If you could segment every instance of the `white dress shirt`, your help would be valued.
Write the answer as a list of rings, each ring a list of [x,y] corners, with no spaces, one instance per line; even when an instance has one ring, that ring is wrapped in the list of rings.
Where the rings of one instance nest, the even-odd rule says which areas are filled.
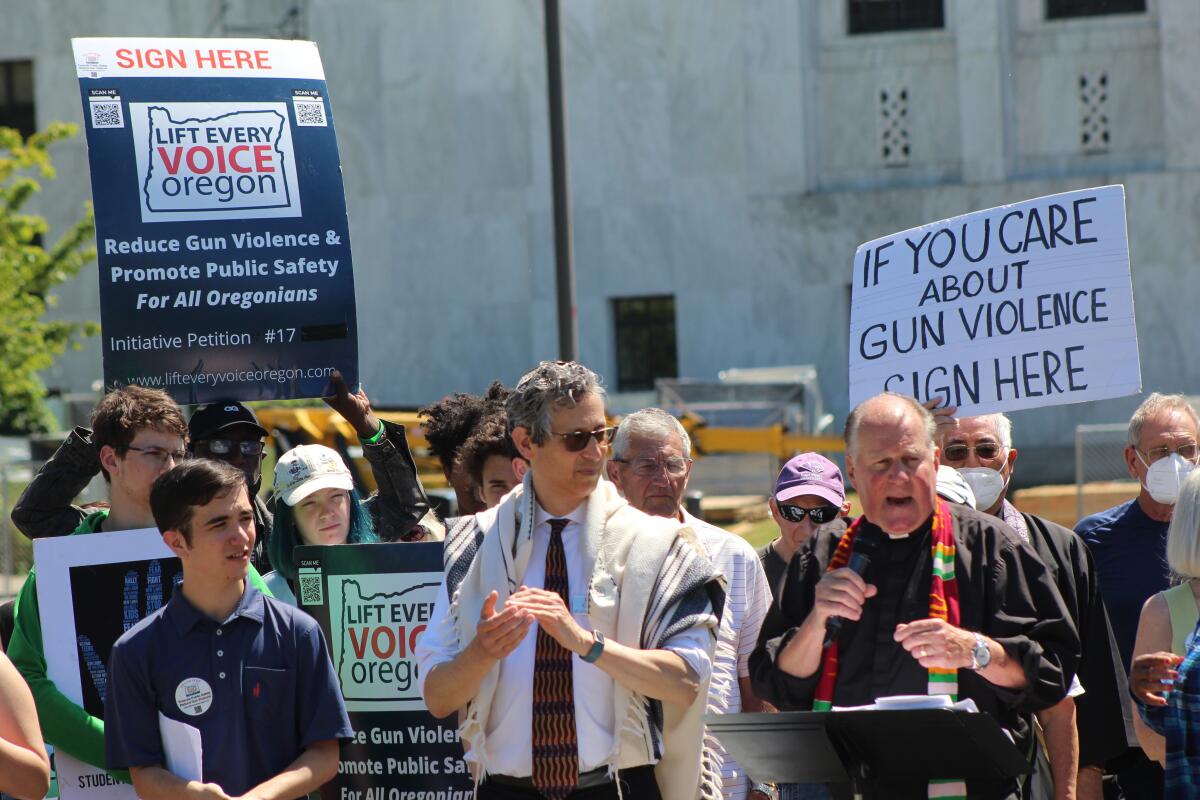
[[[498,683],[487,719],[484,759],[488,773],[520,777],[532,776],[532,717],[533,683],[537,625],[535,621],[521,643],[501,662]],[[586,772],[605,765],[614,745],[613,679],[598,667],[573,654],[573,682],[580,772]],[[415,654],[419,664],[418,687],[423,694],[425,677],[433,666],[453,660],[457,656],[456,639],[443,577],[431,619],[416,645]],[[570,608],[577,623],[590,632],[586,600],[589,576],[582,574],[583,553],[581,540],[586,511],[586,502],[564,517],[570,521],[561,532],[570,590]],[[708,678],[712,664],[708,655],[709,630],[688,630],[668,640],[666,648],[678,653],[702,680]],[[545,562],[550,536],[550,516],[539,504],[536,508],[531,555],[521,584],[531,588],[544,588]]]
[[[772,595],[757,552],[746,540],[694,517],[685,511],[682,520],[693,528],[703,543],[715,567],[727,580],[725,603],[718,642],[712,665],[712,678],[707,703],[707,713],[738,713],[743,709],[739,678],[749,676],[748,660],[756,645],[761,627],[772,601]],[[748,777],[740,766],[715,739],[713,744],[721,753],[724,797],[728,800],[741,800],[747,796],[750,783]]]

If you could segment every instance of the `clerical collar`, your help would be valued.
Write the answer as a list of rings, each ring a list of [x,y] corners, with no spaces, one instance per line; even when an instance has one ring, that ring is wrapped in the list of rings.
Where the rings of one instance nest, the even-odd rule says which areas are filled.
[[[933,516],[932,514],[922,525],[906,534],[892,534],[885,531],[877,526],[864,516],[863,521],[863,526],[870,526],[879,530],[887,539],[895,541],[907,539],[914,536],[921,537],[931,529]]]

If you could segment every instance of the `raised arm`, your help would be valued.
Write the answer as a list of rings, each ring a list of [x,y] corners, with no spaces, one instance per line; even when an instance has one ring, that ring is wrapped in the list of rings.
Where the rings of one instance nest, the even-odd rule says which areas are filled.
[[[71,504],[100,470],[99,459],[91,439],[91,431],[78,426],[38,472],[22,493],[12,511],[11,518],[16,527],[30,539],[71,534],[79,525],[86,513],[81,509]]]

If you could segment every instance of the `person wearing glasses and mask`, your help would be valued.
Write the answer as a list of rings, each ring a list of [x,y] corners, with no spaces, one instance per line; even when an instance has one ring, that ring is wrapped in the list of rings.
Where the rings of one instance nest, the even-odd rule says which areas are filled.
[[[785,463],[777,478],[774,491],[768,503],[772,517],[779,529],[780,536],[760,549],[758,553],[774,598],[778,600],[780,587],[792,557],[818,530],[827,530],[837,537],[847,528],[850,503],[845,498],[843,478],[837,465],[822,455],[810,452],[795,456]]]
[[[93,446],[109,491],[109,507],[91,511],[79,522],[71,535],[144,529],[156,527],[150,504],[151,489],[156,479],[186,457],[187,427],[177,404],[163,391],[132,385],[109,392],[96,406],[91,421]],[[104,767],[104,721],[89,714],[85,709],[68,698],[47,675],[35,569],[31,570],[16,600],[14,629],[7,654],[28,683],[33,694],[46,743],[92,766]],[[261,590],[265,588],[259,573],[251,565],[248,577]],[[123,612],[123,598],[117,596],[112,615],[119,618]]]
[[[466,762],[479,783],[477,796],[483,800],[499,798],[696,798],[698,785],[717,793],[720,777],[702,757],[705,698],[723,593],[694,531],[674,519],[649,516],[633,508],[603,476],[612,428],[607,427],[602,386],[596,373],[575,362],[544,362],[523,377],[505,403],[509,427],[516,449],[531,465],[522,482],[493,508],[459,520],[447,532],[444,577],[429,624],[416,646],[422,695],[431,713],[441,718],[457,712]]]
[[[1137,744],[1127,702],[1128,680],[1109,622],[1092,556],[1083,542],[1073,531],[1043,518],[1018,510],[1007,497],[1019,451],[1013,447],[1011,420],[1003,413],[957,418],[951,408],[935,410],[942,464],[955,469],[972,490],[978,510],[1005,522],[1036,551],[1049,570],[1080,635],[1081,652],[1077,675],[1083,693],[1066,697],[1056,705],[1039,712],[1056,796],[1098,800],[1103,796],[1102,778],[1107,764]]]
[[[693,517],[683,505],[692,464],[690,437],[677,419],[662,409],[648,407],[622,418],[613,441],[607,474],[632,506],[650,515],[671,518],[690,526],[699,536],[712,563],[728,582],[708,697],[707,713],[716,714],[765,711],[750,685],[748,660],[771,602],[771,592],[754,548],[742,538]],[[743,769],[715,738],[711,744],[721,766],[725,800],[743,800],[752,787]]]
[[[1168,529],[1183,480],[1195,468],[1200,420],[1184,396],[1177,394],[1166,395],[1155,392],[1148,397],[1131,416],[1124,455],[1128,472],[1141,485],[1136,498],[1078,521],[1075,530],[1081,536],[1095,559],[1101,591],[1126,670],[1131,664],[1139,618],[1146,600],[1171,586],[1166,554]],[[1162,768],[1139,751],[1134,762],[1121,770],[1117,778],[1128,797],[1162,797]]]

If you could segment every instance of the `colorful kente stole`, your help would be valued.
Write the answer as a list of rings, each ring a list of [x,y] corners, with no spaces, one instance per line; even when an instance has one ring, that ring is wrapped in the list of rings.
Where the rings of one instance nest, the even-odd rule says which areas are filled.
[[[944,620],[957,627],[961,624],[957,584],[955,578],[955,549],[952,518],[947,504],[939,498],[932,520],[931,541],[932,565],[929,604],[929,617]],[[813,711],[831,710],[838,670],[838,644],[836,640],[823,650],[819,669],[820,675],[814,696]],[[929,668],[928,673],[927,694],[948,694],[953,701],[957,701],[957,669]],[[850,558],[854,541],[864,517],[860,517],[843,534],[826,571],[832,571],[846,566]],[[929,782],[929,798],[966,798],[965,782],[949,779],[936,779]]]

